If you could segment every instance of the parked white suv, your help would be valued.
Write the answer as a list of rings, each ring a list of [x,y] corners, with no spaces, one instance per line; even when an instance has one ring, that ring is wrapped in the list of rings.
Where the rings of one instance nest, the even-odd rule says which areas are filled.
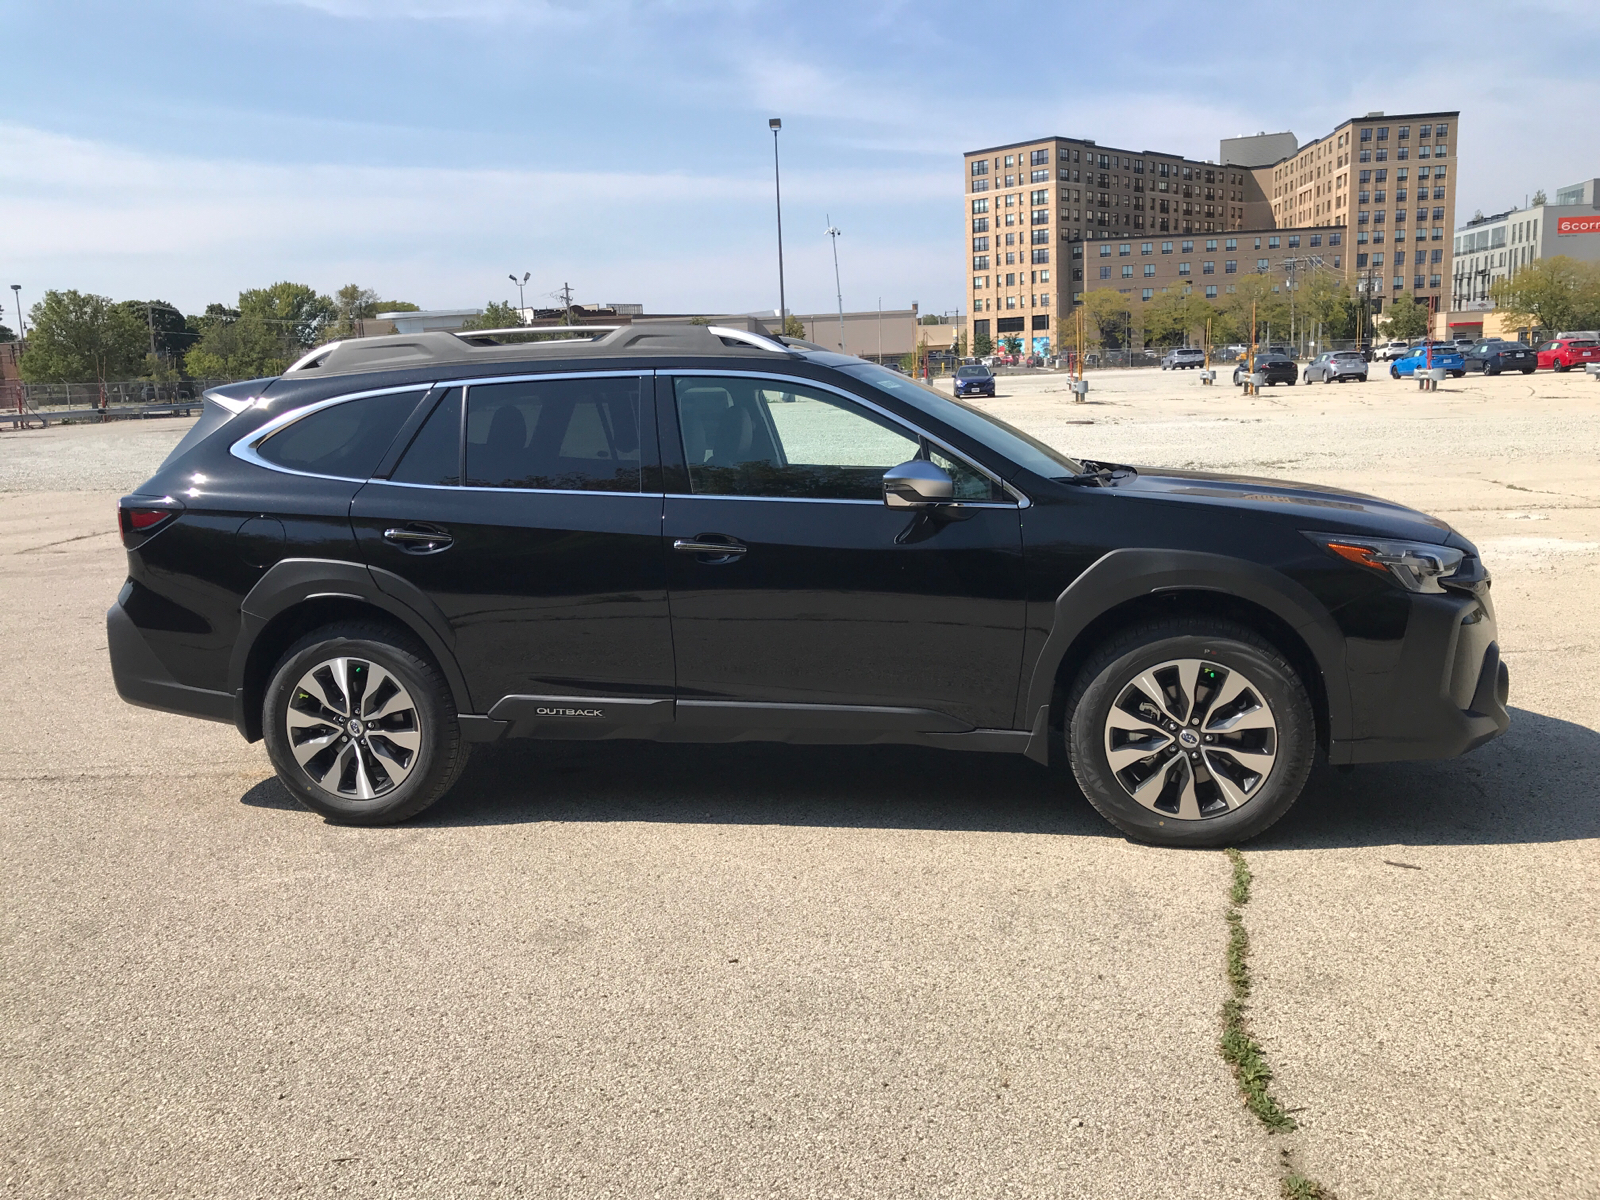
[[[1376,351],[1374,357],[1382,361],[1391,361],[1405,356],[1409,350],[1410,344],[1404,340],[1392,340]]]

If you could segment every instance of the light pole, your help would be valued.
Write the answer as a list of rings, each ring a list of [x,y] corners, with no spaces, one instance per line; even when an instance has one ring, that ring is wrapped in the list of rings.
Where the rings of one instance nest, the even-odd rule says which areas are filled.
[[[513,274],[509,275],[510,280],[519,288],[519,323],[526,323],[526,310],[524,292],[525,285],[531,277],[531,272],[525,272],[520,280]]]
[[[829,219],[830,223],[826,233],[832,240],[833,256],[836,278],[836,296],[840,326],[840,352],[845,354],[845,331],[842,304],[842,291],[840,280],[837,253],[837,239],[842,231],[831,225],[831,216],[825,214],[825,218]]]
[[[779,337],[783,336],[786,329],[787,314],[784,281],[782,239],[781,228],[781,181],[779,165],[778,135],[782,125],[781,118],[769,118],[769,127],[772,131],[774,139],[774,168],[779,282],[780,286]]]
[[[10,285],[14,295],[14,305],[18,322],[18,338],[19,342],[25,339],[25,322],[20,297],[20,285],[14,284]]]

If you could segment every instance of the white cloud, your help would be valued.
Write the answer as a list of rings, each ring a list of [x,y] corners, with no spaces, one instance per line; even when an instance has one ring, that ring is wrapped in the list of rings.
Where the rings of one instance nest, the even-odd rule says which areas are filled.
[[[279,278],[293,278],[328,291],[354,279],[386,295],[434,306],[480,303],[495,295],[509,270],[531,270],[547,290],[570,280],[586,300],[636,299],[659,311],[710,309],[736,311],[762,303],[773,264],[769,179],[675,173],[573,172],[321,165],[297,166],[153,156],[11,125],[0,125],[0,226],[23,233],[7,265],[38,292],[67,286],[124,297],[161,296],[189,310]],[[842,170],[786,174],[787,237],[794,303],[820,303],[833,292],[820,209],[846,194],[858,210],[905,211],[949,190],[944,174]],[[896,306],[915,298],[957,294],[961,281],[947,269],[957,252],[953,230],[932,247],[912,233],[889,239],[863,237],[852,266],[891,273],[863,286],[887,292]]]

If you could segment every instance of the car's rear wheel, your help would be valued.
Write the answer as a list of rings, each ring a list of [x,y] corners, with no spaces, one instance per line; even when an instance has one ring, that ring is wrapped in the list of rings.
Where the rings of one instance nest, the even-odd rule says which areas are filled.
[[[1131,627],[1100,648],[1082,667],[1067,696],[1064,727],[1074,776],[1090,803],[1112,824],[1136,839],[1178,847],[1230,844],[1259,834],[1284,815],[1298,797],[1309,773],[1315,747],[1315,723],[1308,695],[1296,671],[1270,643],[1243,625],[1215,619],[1177,618]]]
[[[1569,365],[1559,358],[1555,358],[1552,363],[1554,370],[1559,373],[1566,373],[1569,369]]]
[[[336,823],[378,825],[402,821],[423,811],[446,793],[464,768],[470,747],[462,739],[449,687],[422,647],[397,630],[378,624],[352,622],[317,629],[292,645],[275,668],[263,704],[263,731],[269,756],[284,786],[302,803]]]
[[[1521,368],[1521,372],[1525,375],[1530,375],[1534,373],[1534,368],[1530,367]]]

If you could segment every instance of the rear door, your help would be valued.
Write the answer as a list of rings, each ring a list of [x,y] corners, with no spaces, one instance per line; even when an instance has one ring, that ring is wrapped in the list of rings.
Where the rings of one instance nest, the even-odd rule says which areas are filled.
[[[663,373],[657,390],[666,486],[664,523],[677,668],[679,725],[737,728],[772,725],[858,732],[863,739],[895,729],[957,732],[973,726],[1011,728],[1021,658],[1024,610],[1019,502],[996,481],[860,398],[806,381],[731,372]],[[883,504],[882,472],[919,455],[947,468],[970,507],[953,520]]]
[[[368,564],[418,587],[442,611],[477,711],[531,724],[608,726],[631,721],[670,720],[673,670],[660,525],[662,503],[649,372],[552,375],[477,381],[441,390],[434,408],[382,478],[372,478],[353,500],[352,522]],[[570,703],[579,697],[628,701],[611,705]]]

